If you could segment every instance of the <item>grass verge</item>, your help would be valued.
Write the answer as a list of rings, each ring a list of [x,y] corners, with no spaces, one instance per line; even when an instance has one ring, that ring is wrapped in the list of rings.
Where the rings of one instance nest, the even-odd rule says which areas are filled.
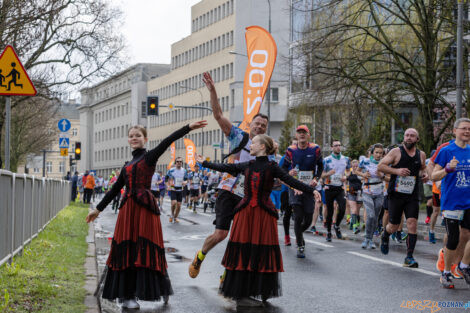
[[[53,221],[25,249],[23,255],[15,257],[12,264],[6,264],[0,267],[0,312],[85,312],[86,308],[84,304],[85,294],[84,284],[86,279],[84,265],[87,249],[86,237],[88,233],[88,226],[84,220],[88,212],[87,206],[82,204],[71,204],[61,211]]]

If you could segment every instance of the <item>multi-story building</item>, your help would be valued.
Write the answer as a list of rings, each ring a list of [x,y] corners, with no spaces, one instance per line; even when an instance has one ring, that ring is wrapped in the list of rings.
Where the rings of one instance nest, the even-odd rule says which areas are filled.
[[[71,161],[74,157],[74,152],[75,142],[80,141],[80,123],[78,107],[81,105],[74,100],[69,100],[65,102],[59,102],[57,105],[57,111],[50,123],[52,129],[58,129],[58,120],[65,119],[69,120],[71,125],[70,129],[67,133],[69,140],[68,156],[61,156],[59,146],[59,134],[51,146],[43,150],[43,152],[39,154],[27,156],[26,164],[19,165],[18,169],[18,173],[28,173],[34,175],[42,176],[44,172],[45,177],[61,179],[65,177],[68,171],[72,174],[77,170],[77,165],[81,161]]]
[[[202,81],[202,74],[207,71],[211,74],[214,80],[223,114],[236,125],[243,120],[243,82],[247,64],[245,30],[247,26],[258,25],[268,30],[269,18],[272,26],[271,33],[276,42],[278,51],[277,62],[271,79],[270,124],[270,134],[277,140],[280,136],[281,123],[285,120],[287,109],[288,79],[288,64],[289,16],[289,0],[254,1],[250,0],[203,0],[191,7],[192,28],[191,34],[171,46],[171,71],[167,74],[148,81],[148,93],[159,96],[161,106],[175,105],[173,109],[160,107],[160,116],[150,116],[147,121],[149,133],[150,147],[154,146],[173,131],[193,121],[205,118],[209,123],[207,127],[189,134],[188,138],[193,140],[197,148],[197,152],[220,161],[222,153],[228,153],[228,148],[220,129],[209,110],[190,108],[196,106],[210,108],[209,94]],[[164,171],[170,159],[169,154],[164,154],[159,161],[158,169]],[[184,157],[185,153],[183,141],[179,140],[176,144],[176,155]],[[267,114],[266,96],[261,108],[261,113]]]
[[[147,124],[146,110],[147,80],[166,74],[170,69],[169,64],[137,64],[91,87],[81,90],[81,100],[82,104],[79,109],[81,130],[80,136],[82,153],[79,171],[96,170],[98,175],[109,175],[112,170],[120,169],[124,163],[131,155],[127,141],[127,133],[130,126],[139,124],[143,126]]]

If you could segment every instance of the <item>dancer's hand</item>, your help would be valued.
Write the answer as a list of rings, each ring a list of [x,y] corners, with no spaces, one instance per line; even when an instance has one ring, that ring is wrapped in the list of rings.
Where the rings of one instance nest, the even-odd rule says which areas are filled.
[[[301,195],[304,193],[302,191],[294,189],[294,195]]]
[[[215,86],[213,80],[211,76],[208,72],[204,72],[203,75],[203,82],[204,82],[206,86],[209,91],[210,92],[215,91]]]
[[[194,122],[189,125],[190,129],[193,130],[197,129],[202,128],[208,125],[207,121],[205,120],[200,121]]]
[[[86,222],[88,223],[92,222],[97,218],[100,213],[100,211],[96,209],[94,209],[94,210],[90,212],[86,218]]]
[[[205,159],[204,156],[198,154],[196,158],[196,161],[201,164],[203,163]]]

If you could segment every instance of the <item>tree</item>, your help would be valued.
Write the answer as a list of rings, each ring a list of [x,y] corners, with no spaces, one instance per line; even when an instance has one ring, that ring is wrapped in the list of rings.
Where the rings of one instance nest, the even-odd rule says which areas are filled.
[[[5,0],[0,3],[0,48],[4,48],[8,43],[14,47],[30,77],[38,90],[38,98],[56,100],[62,93],[99,78],[108,77],[123,67],[122,53],[124,45],[122,35],[116,31],[121,21],[121,12],[104,0],[38,0],[34,1],[16,0]],[[26,97],[14,97],[12,101],[12,110],[28,112],[28,107],[36,102]],[[22,149],[12,149],[12,159],[21,159],[24,155],[33,151],[26,147]],[[3,129],[5,108],[3,96],[0,100],[0,129]],[[33,127],[27,123],[34,123],[34,119],[23,120],[22,132]],[[12,137],[22,137],[24,133],[16,134],[12,131]],[[13,155],[17,151],[22,155]],[[42,133],[35,127],[35,132]],[[0,145],[3,146],[0,135]]]
[[[308,65],[305,72],[306,78],[316,88],[311,90],[312,99],[316,99],[319,90],[324,94],[329,94],[332,99],[342,99],[348,103],[354,103],[353,95],[361,98],[363,104],[370,105],[384,113],[389,118],[393,118],[399,127],[406,127],[395,109],[406,104],[417,108],[419,118],[418,122],[422,147],[428,152],[436,145],[453,120],[453,114],[435,133],[433,121],[436,109],[447,109],[450,113],[454,111],[449,95],[456,87],[452,84],[453,70],[453,63],[449,57],[455,36],[454,2],[445,0],[354,0],[348,1],[326,0],[313,2],[310,12],[315,17],[305,29],[299,50]]]

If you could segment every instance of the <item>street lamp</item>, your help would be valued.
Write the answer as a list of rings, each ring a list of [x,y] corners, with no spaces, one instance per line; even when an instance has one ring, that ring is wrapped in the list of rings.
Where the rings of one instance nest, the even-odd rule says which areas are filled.
[[[203,105],[203,95],[201,91],[201,90],[193,88],[192,87],[180,84],[180,88],[187,89],[199,92],[201,99],[201,105]],[[201,131],[202,137],[202,145],[201,154],[204,155],[204,143],[205,145],[204,138],[204,131],[202,127]]]

